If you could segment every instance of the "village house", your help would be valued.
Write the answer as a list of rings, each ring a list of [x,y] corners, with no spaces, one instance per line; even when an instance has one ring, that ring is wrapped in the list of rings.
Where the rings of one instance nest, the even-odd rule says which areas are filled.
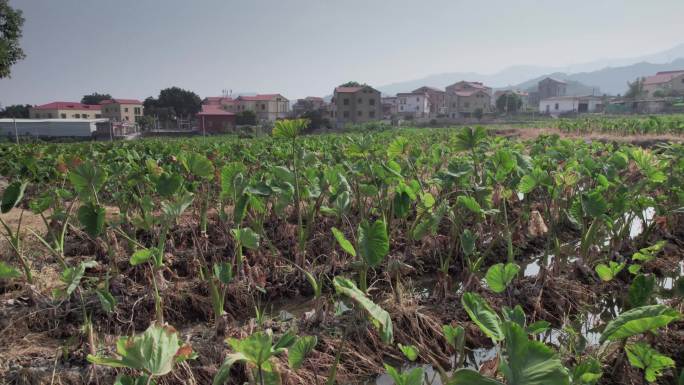
[[[29,115],[30,119],[90,119],[101,118],[101,105],[88,105],[75,102],[63,102],[59,101],[33,107],[29,109]]]
[[[225,96],[218,97],[207,97],[202,101],[202,105],[210,105],[221,106],[222,109],[229,112],[233,112],[233,113],[237,111],[237,102],[234,98]]]
[[[392,116],[397,114],[398,110],[398,98],[395,96],[389,96],[387,97],[381,97],[382,111],[382,115],[384,119],[391,119]]]
[[[109,99],[100,102],[101,112],[102,118],[106,118],[113,122],[128,122],[135,123],[143,114],[143,104],[141,101],[134,99]]]
[[[298,117],[308,112],[317,111],[326,111],[327,104],[323,98],[319,97],[314,97],[310,96],[303,99],[298,99],[296,103],[292,106],[292,112],[294,116]]]
[[[423,93],[428,95],[429,113],[430,117],[435,117],[440,115],[444,115],[447,113],[446,102],[446,96],[445,91],[432,87],[424,86],[419,88],[412,91],[414,93]]]
[[[212,134],[225,133],[234,130],[236,123],[236,114],[228,111],[219,103],[208,103],[202,105],[202,110],[197,114],[198,126],[199,132]]]
[[[589,113],[602,111],[603,107],[603,102],[600,97],[592,96],[559,96],[542,99],[539,103],[539,113],[555,116],[571,113]]]
[[[428,117],[430,113],[429,102],[429,95],[426,93],[397,93],[397,102],[398,114],[406,118],[421,118]]]
[[[684,70],[680,70],[676,71],[665,71],[659,72],[652,76],[646,77],[643,82],[643,91],[646,97],[661,96],[675,96],[684,95]],[[663,95],[658,95],[659,93]]]
[[[362,86],[346,87],[339,87],[335,88],[332,103],[334,107],[333,116],[337,127],[341,128],[350,123],[360,123],[374,120],[378,120],[382,118],[381,92],[367,85]]]
[[[260,94],[253,96],[240,96],[236,98],[236,112],[253,111],[256,115],[258,121],[268,121],[272,122],[277,120],[286,118],[289,111],[289,100],[280,94]]]
[[[488,112],[491,108],[491,88],[485,86],[480,82],[472,82],[463,81],[452,84],[446,88],[446,93],[447,113],[449,117],[454,119],[471,117],[475,115],[478,111],[483,113]]]
[[[517,90],[499,90],[494,93],[493,102],[495,106],[501,96],[509,94],[513,94],[518,96],[522,102],[520,109],[522,111],[526,110],[530,107],[529,98],[530,98],[529,93],[523,91]]]

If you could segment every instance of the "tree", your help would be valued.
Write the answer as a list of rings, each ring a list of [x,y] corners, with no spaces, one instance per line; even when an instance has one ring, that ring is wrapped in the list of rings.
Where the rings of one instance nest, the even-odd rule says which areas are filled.
[[[642,78],[638,78],[633,82],[629,82],[627,83],[628,87],[628,91],[624,94],[625,98],[637,98],[643,96],[644,90],[643,86],[645,78],[644,80],[643,76]]]
[[[499,97],[496,101],[496,107],[499,112],[504,113],[515,113],[519,111],[522,106],[522,100],[519,95],[511,92],[506,92]]]
[[[182,117],[186,118],[196,114],[201,110],[201,99],[198,95],[191,91],[182,89],[178,87],[172,87],[161,90],[157,102],[157,106],[162,108],[167,107],[172,108],[176,115]]]
[[[310,110],[303,113],[301,117],[309,120],[309,125],[306,133],[325,127],[326,128],[331,128],[331,124],[329,119],[323,117],[323,112],[320,110]]]
[[[81,100],[82,105],[83,104],[90,105],[99,105],[103,100],[107,100],[112,99],[111,95],[109,94],[102,94],[95,92],[94,92],[88,95],[84,95]]]
[[[362,84],[355,81],[349,81],[345,83],[340,85],[339,87],[361,87],[366,86],[368,85],[364,83]]]
[[[245,111],[238,112],[236,115],[236,124],[239,125],[256,125],[257,121],[256,113],[253,111],[249,110],[245,110]]]
[[[0,111],[0,118],[20,118],[25,119],[29,118],[29,110],[32,106],[27,104],[25,105],[13,105],[5,107],[4,109]]]
[[[10,77],[10,68],[20,60],[26,57],[19,43],[22,34],[22,28],[24,21],[21,10],[16,10],[9,6],[8,0],[0,0],[0,79]]]

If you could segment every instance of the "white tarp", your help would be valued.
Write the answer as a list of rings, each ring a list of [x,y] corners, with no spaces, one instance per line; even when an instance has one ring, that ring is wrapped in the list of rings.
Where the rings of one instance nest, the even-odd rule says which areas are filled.
[[[16,133],[20,136],[28,135],[39,137],[91,137],[96,130],[96,124],[106,122],[108,119],[16,119]],[[0,119],[0,135],[15,137],[15,119]]]

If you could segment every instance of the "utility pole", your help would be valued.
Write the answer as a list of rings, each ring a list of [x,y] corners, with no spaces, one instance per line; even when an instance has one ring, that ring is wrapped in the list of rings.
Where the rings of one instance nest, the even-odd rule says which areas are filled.
[[[17,144],[19,144],[19,139],[17,126],[16,121],[16,117],[13,117],[13,123],[15,134],[16,145]]]

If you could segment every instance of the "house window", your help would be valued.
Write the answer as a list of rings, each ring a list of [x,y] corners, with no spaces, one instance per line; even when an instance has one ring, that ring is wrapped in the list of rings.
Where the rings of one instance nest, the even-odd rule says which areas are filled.
[[[80,114],[74,114],[73,117],[76,118],[80,118]]]
[[[52,113],[48,113],[47,115],[49,119],[52,119]]]
[[[88,117],[88,115],[86,114],[82,114],[82,118],[87,119]]]
[[[349,118],[349,111],[344,111],[343,113],[343,117],[345,118]]]
[[[402,106],[400,106],[400,111],[403,111],[404,109],[404,107]]]
[[[262,104],[261,107],[262,110],[265,110],[266,106],[265,104]]]
[[[468,102],[464,102],[464,108],[468,108],[470,107],[470,103]]]
[[[358,98],[357,100],[357,104],[362,104],[362,98]]]
[[[128,112],[128,108],[126,108],[128,107],[124,108],[124,112]]]
[[[357,116],[361,117],[362,115],[362,111],[357,111]]]
[[[555,103],[555,110],[559,110],[559,103]]]
[[[345,105],[349,105],[349,100],[348,98],[344,98],[343,100],[343,104]]]
[[[416,100],[418,102],[421,100],[417,97]]]
[[[369,99],[369,105],[373,106],[374,104],[375,106],[375,100],[373,99]]]
[[[134,110],[134,114],[136,115],[140,115],[141,113],[141,108],[139,107],[135,107]]]
[[[129,116],[125,116],[125,120],[128,121],[129,121]]]
[[[369,116],[370,118],[374,118],[375,116],[375,111],[369,111]]]
[[[66,119],[67,115],[64,113],[63,113],[59,116],[63,119]]]

